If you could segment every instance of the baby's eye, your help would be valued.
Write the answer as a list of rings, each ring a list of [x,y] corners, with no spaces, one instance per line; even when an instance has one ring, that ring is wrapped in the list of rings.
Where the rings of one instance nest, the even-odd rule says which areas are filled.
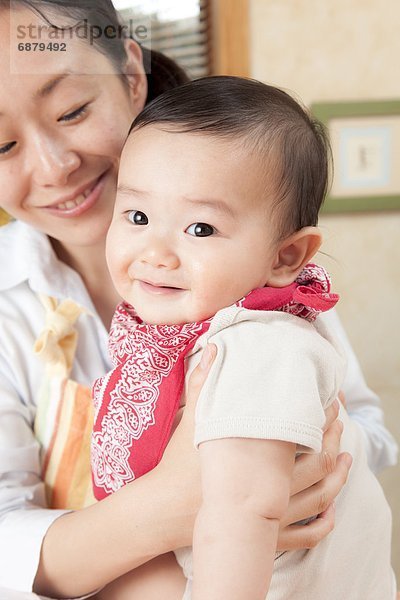
[[[189,234],[198,237],[205,237],[213,235],[216,231],[214,227],[208,224],[204,223],[192,223],[185,231]]]
[[[128,212],[128,220],[132,223],[136,225],[147,225],[148,223],[148,218],[145,213],[135,210],[133,210]]]

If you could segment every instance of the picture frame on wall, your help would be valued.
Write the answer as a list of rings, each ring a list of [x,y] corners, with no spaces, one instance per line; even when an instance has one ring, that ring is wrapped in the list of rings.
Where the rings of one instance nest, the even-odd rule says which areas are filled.
[[[311,107],[312,114],[325,125],[328,131],[333,155],[333,172],[331,176],[331,187],[323,207],[323,212],[378,211],[400,209],[400,100],[385,101],[317,103]]]

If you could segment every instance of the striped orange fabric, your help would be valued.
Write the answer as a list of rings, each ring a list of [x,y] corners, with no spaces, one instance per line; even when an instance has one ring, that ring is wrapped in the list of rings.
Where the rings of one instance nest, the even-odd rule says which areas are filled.
[[[90,467],[90,438],[93,420],[93,415],[91,395],[89,389],[71,380],[66,380],[59,386],[60,392],[59,405],[57,419],[54,425],[51,443],[46,453],[43,465],[43,478],[46,484],[46,492],[49,505],[53,508],[63,508],[78,509],[94,501],[91,491],[92,489]]]
[[[35,352],[45,360],[45,376],[40,389],[35,424],[35,434],[42,447],[42,476],[45,483],[48,506],[52,508],[78,509],[95,502],[92,489],[90,462],[90,439],[93,422],[93,407],[90,389],[68,378],[73,361],[77,340],[76,332],[73,325],[83,310],[71,301],[67,300],[59,304],[53,298],[41,297],[46,310],[46,326],[35,346]]]

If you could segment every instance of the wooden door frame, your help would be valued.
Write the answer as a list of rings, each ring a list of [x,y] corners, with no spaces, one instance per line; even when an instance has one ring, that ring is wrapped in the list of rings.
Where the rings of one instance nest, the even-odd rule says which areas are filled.
[[[250,23],[249,13],[250,9],[250,0],[209,0],[211,7],[211,38],[212,74],[219,74],[232,75],[246,77],[250,77],[250,37],[249,33]]]

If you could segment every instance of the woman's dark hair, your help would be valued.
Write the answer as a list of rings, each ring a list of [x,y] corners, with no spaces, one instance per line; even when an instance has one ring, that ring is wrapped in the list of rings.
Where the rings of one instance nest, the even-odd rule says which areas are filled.
[[[43,19],[46,24],[53,28],[63,30],[72,29],[83,22],[87,23],[88,28],[99,28],[96,30],[104,32],[109,28],[117,32],[125,31],[119,17],[113,5],[111,0],[0,0],[0,8],[9,8],[28,7]],[[183,69],[172,60],[158,52],[142,47],[143,57],[148,83],[148,92],[147,103],[165,91],[189,81],[189,78]],[[94,47],[109,58],[117,73],[122,73],[126,57],[124,42],[127,36],[119,35],[112,37],[102,35],[90,41]],[[74,26],[63,24],[59,17],[64,17],[68,19],[68,23],[73,22]]]
[[[319,211],[327,191],[330,150],[328,139],[322,124],[312,118],[306,110],[286,92],[254,80],[225,76],[216,76],[199,79],[167,92],[155,100],[140,113],[132,124],[131,132],[151,124],[164,125],[168,131],[176,132],[197,133],[235,141],[248,147],[262,163],[264,170],[264,180],[270,183],[272,172],[272,188],[274,206],[279,207],[278,214],[279,237],[284,237],[306,226],[317,224]]]
[[[142,46],[143,58],[144,64],[150,63],[150,68],[147,74],[148,87],[147,104],[166,91],[173,89],[190,81],[189,77],[184,70],[171,59],[160,52],[154,50],[150,50]]]

